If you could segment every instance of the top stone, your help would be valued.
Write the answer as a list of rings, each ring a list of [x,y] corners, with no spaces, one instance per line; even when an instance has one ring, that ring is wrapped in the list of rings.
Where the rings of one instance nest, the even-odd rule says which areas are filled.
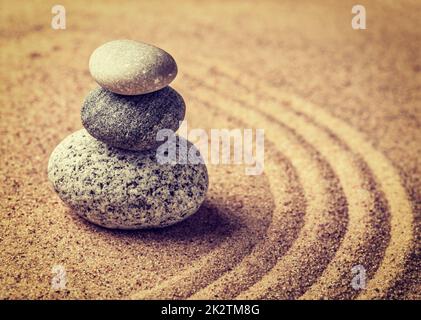
[[[168,85],[177,76],[177,66],[175,61],[172,56],[160,48],[147,44],[131,40],[115,40],[106,43],[96,49],[92,54],[89,61],[89,69],[92,76],[100,86],[115,93],[125,95],[138,95],[153,92],[161,89]]]

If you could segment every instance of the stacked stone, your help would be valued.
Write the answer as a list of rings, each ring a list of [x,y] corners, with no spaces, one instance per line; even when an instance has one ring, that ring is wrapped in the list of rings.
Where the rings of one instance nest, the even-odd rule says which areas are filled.
[[[162,163],[157,156],[157,149],[162,142],[156,141],[157,133],[161,130],[168,129],[176,131],[185,115],[185,104],[183,98],[175,90],[168,86],[177,74],[176,62],[168,53],[154,46],[130,40],[117,40],[106,43],[95,50],[90,58],[89,67],[92,76],[101,87],[94,90],[88,95],[82,107],[81,116],[84,129],[77,131],[66,138],[55,148],[50,157],[48,167],[48,177],[59,196],[66,204],[82,217],[100,226],[119,229],[137,229],[169,226],[184,219],[196,212],[205,198],[208,186],[207,170],[203,161],[191,163],[185,159],[176,163]],[[190,153],[201,156],[199,152],[189,141],[178,136],[165,142],[169,149],[182,150],[186,146]],[[177,152],[178,157],[188,156]]]

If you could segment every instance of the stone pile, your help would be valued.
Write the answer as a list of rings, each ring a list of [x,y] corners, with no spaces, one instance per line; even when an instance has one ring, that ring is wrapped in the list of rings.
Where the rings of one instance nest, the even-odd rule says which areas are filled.
[[[87,95],[81,111],[82,123],[85,129],[80,130],[67,137],[55,148],[50,157],[48,167],[48,177],[60,198],[79,215],[93,223],[107,228],[126,229],[137,229],[169,226],[182,220],[196,212],[205,198],[208,186],[207,166],[202,162],[161,163],[157,157],[157,149],[162,142],[156,139],[158,131],[166,129],[176,131],[185,115],[185,104],[183,98],[175,90],[168,86],[177,74],[177,66],[175,60],[166,52],[154,46],[130,40],[117,40],[106,43],[95,50],[91,56],[89,66],[91,74],[100,86]],[[200,154],[191,143],[178,136],[171,142],[177,150],[182,146],[187,146],[191,153]]]

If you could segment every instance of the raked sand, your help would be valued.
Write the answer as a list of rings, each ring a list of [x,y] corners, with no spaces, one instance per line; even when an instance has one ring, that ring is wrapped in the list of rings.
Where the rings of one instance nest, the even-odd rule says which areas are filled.
[[[214,1],[200,5],[195,1],[134,2],[62,1],[67,11],[67,30],[52,30],[50,25],[52,1],[14,2],[1,0],[0,117],[0,298],[68,299],[73,298],[127,299],[168,298],[257,299],[382,298],[416,299],[421,297],[420,280],[421,120],[421,32],[417,15],[421,5],[415,1],[366,1],[367,30],[357,32],[351,28],[351,1],[285,1],[281,3],[262,1]],[[85,222],[64,206],[47,181],[46,169],[49,155],[62,138],[81,128],[80,109],[84,98],[96,85],[88,70],[89,55],[102,43],[118,38],[128,38],[158,45],[173,55],[178,64],[179,73],[172,85],[186,100],[188,128],[263,128],[265,132],[265,166],[263,175],[247,176],[241,165],[208,165],[210,181],[208,196],[199,212],[180,224],[161,230],[127,232],[106,230]],[[66,273],[65,290],[52,291],[51,280],[57,267]],[[366,269],[365,289],[353,289],[352,282],[360,265]]]

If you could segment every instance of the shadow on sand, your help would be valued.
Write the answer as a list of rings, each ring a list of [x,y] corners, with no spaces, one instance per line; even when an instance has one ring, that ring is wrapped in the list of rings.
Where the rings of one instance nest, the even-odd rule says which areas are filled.
[[[229,208],[226,208],[210,200],[206,200],[195,214],[180,222],[171,226],[163,228],[144,229],[136,230],[128,230],[108,229],[93,224],[82,218],[75,212],[70,210],[72,219],[83,229],[90,229],[89,232],[102,233],[108,236],[112,236],[121,240],[165,242],[184,241],[194,242],[202,239],[204,240],[209,238],[218,239],[222,239],[228,237],[241,227]]]

